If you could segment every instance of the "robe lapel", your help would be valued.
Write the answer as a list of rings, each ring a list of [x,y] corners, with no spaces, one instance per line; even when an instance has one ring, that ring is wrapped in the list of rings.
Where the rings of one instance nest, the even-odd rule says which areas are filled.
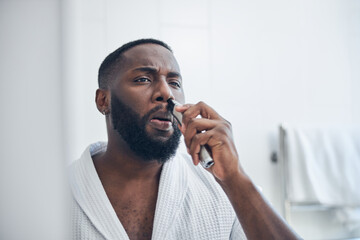
[[[107,196],[96,171],[90,154],[90,148],[89,146],[79,160],[75,162],[70,171],[70,183],[73,193],[75,199],[79,205],[86,214],[96,229],[103,235],[105,239],[129,239],[112,206]],[[106,147],[106,145],[99,145],[92,145],[91,147]]]
[[[184,168],[184,164],[180,161],[184,161],[178,153],[174,159],[164,164],[161,175],[160,180],[158,196],[154,220],[152,239],[155,240],[159,240],[168,239],[167,234],[171,229],[173,224],[174,224],[181,206],[185,198],[187,190],[187,173]]]
[[[105,142],[89,146],[78,161],[74,163],[70,170],[70,183],[73,193],[75,199],[79,205],[86,214],[96,229],[103,235],[105,239],[129,239],[110,202],[107,196],[95,169],[90,152],[90,148],[102,149],[107,147]],[[181,206],[185,198],[188,184],[187,179],[187,175],[181,155],[177,154],[173,159],[164,164],[160,179],[158,195],[154,219],[152,239],[157,240],[167,239],[167,235],[176,219]]]

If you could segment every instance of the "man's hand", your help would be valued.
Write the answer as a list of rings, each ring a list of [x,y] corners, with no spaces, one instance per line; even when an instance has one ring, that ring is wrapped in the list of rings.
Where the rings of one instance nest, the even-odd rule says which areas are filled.
[[[188,104],[176,107],[176,111],[183,113],[183,123],[180,128],[184,136],[186,145],[195,165],[199,163],[199,158],[200,146],[205,146],[210,152],[215,163],[213,166],[208,169],[214,176],[228,197],[232,205],[248,239],[282,239],[287,240],[299,238],[283,220],[275,213],[271,207],[264,199],[250,179],[241,168],[239,164],[238,156],[232,136],[231,124],[220,116],[217,112],[203,102],[200,102],[194,105]],[[196,118],[200,115],[203,118]]]
[[[179,112],[183,113],[183,119],[181,130],[184,136],[185,143],[189,153],[192,157],[194,164],[197,165],[200,161],[199,156],[200,146],[205,146],[212,156],[215,163],[212,167],[208,169],[215,177],[217,181],[222,182],[231,181],[232,178],[239,174],[243,173],[239,165],[238,156],[233,139],[231,124],[219,115],[216,111],[206,104],[202,102],[200,102],[194,105],[188,104],[181,106],[177,106],[175,110]],[[197,118],[200,114],[201,118]]]

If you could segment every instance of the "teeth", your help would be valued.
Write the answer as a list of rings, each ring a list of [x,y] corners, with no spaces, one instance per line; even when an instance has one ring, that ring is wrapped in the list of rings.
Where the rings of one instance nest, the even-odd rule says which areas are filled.
[[[157,118],[153,118],[161,121],[171,121],[169,119]]]

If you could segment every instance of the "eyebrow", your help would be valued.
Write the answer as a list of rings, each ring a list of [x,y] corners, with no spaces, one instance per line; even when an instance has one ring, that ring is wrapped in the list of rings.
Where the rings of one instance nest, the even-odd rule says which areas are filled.
[[[132,71],[139,71],[143,72],[156,73],[157,71],[157,69],[152,67],[139,67],[137,68],[136,68]]]
[[[180,78],[182,81],[182,77],[180,73],[176,72],[169,72],[167,76],[167,77],[172,78]]]
[[[147,72],[153,74],[154,74],[159,71],[155,68],[151,67],[140,67],[136,68],[132,71],[136,71]],[[174,72],[169,72],[167,75],[167,77],[171,77],[169,78],[176,77],[182,79],[182,77],[180,73],[178,72],[176,72],[172,71]]]

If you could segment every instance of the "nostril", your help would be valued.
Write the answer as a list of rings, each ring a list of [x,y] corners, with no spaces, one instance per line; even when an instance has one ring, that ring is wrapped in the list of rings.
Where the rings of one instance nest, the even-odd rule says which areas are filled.
[[[163,97],[158,97],[157,96],[156,101],[163,101],[164,100]]]

